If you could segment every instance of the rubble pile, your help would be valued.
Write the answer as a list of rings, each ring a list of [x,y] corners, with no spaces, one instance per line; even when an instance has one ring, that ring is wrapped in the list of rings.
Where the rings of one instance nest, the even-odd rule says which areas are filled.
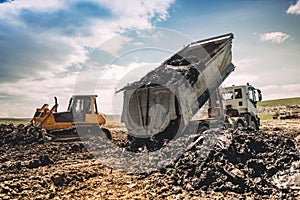
[[[199,74],[199,70],[203,70],[204,64],[198,60],[195,56],[190,56],[186,58],[180,56],[176,54],[172,59],[167,62],[162,64],[154,70],[150,72],[145,76],[138,81],[132,83],[122,88],[118,92],[125,90],[129,90],[136,89],[140,87],[162,85],[174,84],[184,77],[187,80],[192,83],[196,82]]]
[[[300,161],[297,149],[293,140],[285,134],[282,136],[254,130],[221,130],[213,129],[206,132],[186,148],[182,156],[176,159],[166,156],[173,154],[160,155],[167,159],[174,160],[170,164],[155,171],[138,174],[127,173],[105,165],[105,163],[99,162],[84,142],[73,141],[69,142],[55,142],[47,140],[42,131],[31,126],[17,125],[19,126],[1,124],[0,129],[0,199],[17,199],[32,198],[49,199],[57,197],[76,198],[97,197],[101,199],[110,198],[142,198],[150,199],[161,198],[180,199],[204,196],[211,197],[218,195],[240,197],[259,195],[274,196],[280,198],[300,198],[299,190],[300,186]],[[107,147],[107,142],[98,142],[96,146],[104,156],[114,155],[119,145],[125,149],[130,144],[126,139],[123,127],[111,128],[113,136],[114,145]],[[181,148],[182,141],[171,140],[172,150]],[[139,151],[138,155],[144,153]],[[133,156],[137,155],[132,152]]]
[[[200,142],[187,152],[174,163],[161,171],[165,178],[170,179],[169,183],[175,187],[179,186],[186,190],[196,190],[200,189],[205,191],[210,190],[218,192],[233,192],[242,194],[247,193],[253,193],[261,195],[268,195],[277,193],[281,189],[272,184],[273,180],[273,176],[285,170],[289,170],[293,162],[299,160],[299,156],[293,142],[290,138],[276,135],[269,135],[265,133],[248,129],[249,130],[240,130],[232,131],[210,130],[205,134],[218,136],[213,138],[219,138],[219,135],[226,136],[226,140],[217,140],[209,153],[203,156],[205,146]],[[287,188],[284,192],[292,194]]]
[[[14,199],[18,198],[22,199],[39,195],[51,193],[53,185],[57,184],[56,171],[48,172],[46,171],[52,168],[59,170],[55,166],[67,163],[69,159],[75,163],[84,162],[91,159],[91,155],[87,152],[82,144],[78,142],[63,142],[59,143],[55,142],[50,142],[45,136],[43,131],[30,125],[26,126],[22,124],[15,126],[12,124],[1,124],[0,129],[0,199]],[[69,180],[65,180],[66,183]]]
[[[14,126],[14,124],[10,124],[6,125],[7,124],[1,124],[0,127],[0,147],[4,145],[12,146],[21,145],[27,145],[33,143],[42,143],[44,140],[44,135],[42,130],[30,125],[25,126],[24,124],[19,124],[18,126]]]

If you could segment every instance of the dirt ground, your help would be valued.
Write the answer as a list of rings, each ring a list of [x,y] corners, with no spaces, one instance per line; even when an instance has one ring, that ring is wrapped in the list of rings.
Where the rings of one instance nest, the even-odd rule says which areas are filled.
[[[299,151],[300,147],[300,119],[288,119],[284,120],[262,120],[261,123],[261,130],[270,134],[276,134],[286,136],[290,136],[295,139],[294,140],[298,148]]]
[[[214,149],[215,155],[199,168],[201,162],[193,157],[197,149],[186,153],[183,157],[178,159],[173,166],[169,166],[154,172],[137,174],[125,172],[105,165],[95,158],[80,141],[68,142],[52,142],[45,139],[42,131],[22,126],[0,125],[0,199],[200,199],[258,199],[280,199],[284,198],[293,199],[300,197],[300,177],[299,170],[295,172],[299,164],[300,130],[300,120],[270,120],[261,122],[261,136],[255,133],[248,137],[244,131],[240,138],[236,133],[231,137],[248,142],[255,137],[261,138],[268,134],[268,139],[272,144],[270,148],[277,152],[272,158],[276,160],[277,156],[280,161],[277,166],[278,170],[270,175],[270,170],[263,174],[247,176],[247,170],[251,163],[233,167],[231,171],[226,167],[229,163],[221,164],[228,154],[228,148],[224,142],[219,150]],[[107,127],[112,133],[115,144],[120,146],[124,145],[121,141],[127,131],[116,123],[110,123]],[[212,177],[217,180],[210,180],[211,186],[204,186],[197,178],[204,174],[218,171]],[[283,185],[281,179],[286,178],[286,174],[295,176],[293,187]],[[267,156],[271,153],[262,151],[253,155]],[[244,177],[248,177],[247,181],[242,180],[239,173],[244,173]],[[276,140],[278,144],[278,148],[271,142]],[[251,157],[254,163],[258,157]],[[293,151],[294,143],[298,149]],[[264,191],[264,186],[270,190]],[[207,181],[208,174],[203,180]],[[192,173],[189,169],[196,169]],[[275,187],[276,183],[282,186]],[[189,158],[193,162],[189,164]],[[267,162],[274,162],[273,159]],[[221,168],[225,166],[226,170]],[[235,147],[242,149],[243,147]]]

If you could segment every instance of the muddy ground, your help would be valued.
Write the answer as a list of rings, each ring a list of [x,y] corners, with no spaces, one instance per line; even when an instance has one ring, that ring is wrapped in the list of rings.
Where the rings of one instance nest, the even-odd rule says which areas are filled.
[[[134,173],[117,169],[108,164],[104,164],[79,141],[67,142],[54,142],[45,137],[43,131],[21,125],[17,126],[11,125],[0,125],[0,199],[163,199],[222,199],[241,198],[296,199],[300,197],[300,164],[299,160],[300,134],[300,120],[273,120],[269,121],[262,121],[261,131],[246,130],[230,131],[213,130],[195,142],[194,146],[190,147],[183,155],[164,167],[157,170],[144,173]],[[127,131],[117,123],[110,123],[107,127],[112,132],[114,145],[119,148],[128,146],[125,135]],[[210,144],[210,140],[217,141],[204,155],[205,147]],[[142,148],[140,153],[146,152]],[[107,147],[108,151],[114,151]]]

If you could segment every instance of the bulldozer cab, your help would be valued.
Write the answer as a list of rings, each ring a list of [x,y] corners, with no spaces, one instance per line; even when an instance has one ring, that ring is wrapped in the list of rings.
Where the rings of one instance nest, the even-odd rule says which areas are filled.
[[[96,114],[98,113],[97,109],[96,100],[96,95],[77,95],[79,96],[74,96],[70,99],[68,109],[68,111],[72,113],[75,122],[84,121],[85,121],[85,116],[88,114]]]
[[[97,109],[96,100],[97,95],[75,95],[71,97],[69,103],[68,110],[63,112],[57,112],[57,107],[58,105],[56,97],[55,100],[55,105],[50,109],[48,108],[48,104],[44,104],[41,108],[37,108],[37,109],[31,121],[33,125],[46,129],[48,131],[60,131],[66,129],[70,129],[74,128],[74,125],[85,126],[93,126],[98,125],[103,126],[106,122],[105,116],[103,114],[99,114]]]

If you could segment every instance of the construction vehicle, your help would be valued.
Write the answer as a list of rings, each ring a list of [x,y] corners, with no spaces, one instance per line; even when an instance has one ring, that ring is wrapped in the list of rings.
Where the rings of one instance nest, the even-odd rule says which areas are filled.
[[[124,87],[120,91],[124,91],[124,99],[121,120],[127,126],[129,138],[133,141],[146,140],[156,141],[154,140],[170,139],[183,134],[185,128],[190,126],[189,122],[192,118],[228,76],[234,70],[235,66],[231,62],[232,58],[231,47],[232,45],[233,33],[223,35],[191,43],[165,61],[157,68],[147,74],[140,80]]]
[[[260,119],[258,116],[257,106],[257,102],[262,101],[262,95],[260,90],[255,88],[248,83],[246,85],[234,86],[222,88],[216,90],[214,101],[211,100],[207,102],[208,106],[207,112],[202,112],[202,117],[200,112],[199,116],[194,116],[192,120],[197,120],[200,122],[198,132],[202,132],[212,127],[210,125],[219,125],[226,129],[229,128],[238,129],[236,128],[250,127],[258,131],[260,124]],[[215,122],[219,121],[219,124],[215,123]]]
[[[233,128],[246,127],[250,127],[254,129],[258,130],[260,125],[260,119],[258,116],[257,106],[257,102],[262,101],[262,95],[260,90],[255,88],[248,83],[246,85],[238,86],[234,86],[223,88],[221,89],[221,93],[223,98],[225,102],[225,110],[228,121],[224,120],[230,125],[227,127],[232,127],[233,123]]]
[[[70,139],[73,138],[78,138],[78,134],[76,130],[79,128],[88,132],[94,131],[93,132],[102,130],[105,134],[108,139],[112,139],[111,138],[110,132],[102,126],[106,123],[106,117],[102,114],[98,113],[98,111],[96,99],[97,95],[75,95],[70,98],[67,111],[63,112],[57,112],[58,105],[56,96],[54,105],[50,110],[48,104],[44,104],[41,108],[37,108],[33,118],[31,119],[31,123],[35,126],[46,130],[49,135],[58,140],[60,138]]]
[[[295,119],[300,118],[299,111],[297,110],[287,109],[289,110],[281,110],[279,114],[279,119],[283,120],[286,119]]]

